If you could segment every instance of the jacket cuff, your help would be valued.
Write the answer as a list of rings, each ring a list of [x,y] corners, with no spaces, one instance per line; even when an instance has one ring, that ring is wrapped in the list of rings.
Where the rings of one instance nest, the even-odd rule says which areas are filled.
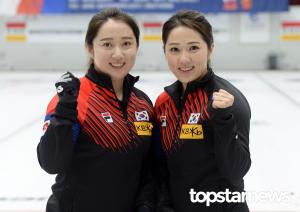
[[[153,211],[152,208],[146,205],[140,205],[137,210],[137,212],[152,212]]]
[[[208,112],[210,116],[211,120],[218,122],[225,122],[232,118],[233,114],[231,113],[232,111],[232,106],[225,108],[218,108],[216,109],[212,107],[212,103],[211,103],[208,108]]]
[[[169,206],[165,205],[161,205],[157,207],[156,211],[159,212],[175,212],[175,210]]]
[[[57,117],[68,119],[74,122],[77,120],[77,115],[78,113],[76,107],[77,107],[77,103],[71,104],[73,105],[69,105],[59,102],[58,101],[57,107],[56,105],[55,111],[53,115]]]

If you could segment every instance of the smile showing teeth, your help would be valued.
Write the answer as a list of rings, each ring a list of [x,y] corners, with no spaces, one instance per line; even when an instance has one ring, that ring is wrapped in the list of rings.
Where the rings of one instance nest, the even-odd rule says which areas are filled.
[[[121,68],[126,64],[124,63],[109,63],[112,67],[117,68]]]
[[[184,67],[178,69],[181,71],[186,72],[190,71],[195,67],[191,66],[193,67]]]

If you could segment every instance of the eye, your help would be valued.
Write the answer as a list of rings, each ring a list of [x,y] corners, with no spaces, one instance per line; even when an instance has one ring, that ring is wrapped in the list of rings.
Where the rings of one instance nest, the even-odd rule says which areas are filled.
[[[175,53],[179,52],[179,48],[175,47],[172,47],[168,50],[171,52]]]
[[[123,46],[128,47],[132,45],[133,44],[129,41],[125,41],[123,44]]]
[[[192,46],[188,49],[191,51],[195,51],[199,49],[199,47],[197,46]]]
[[[103,47],[108,48],[112,47],[112,44],[108,42],[106,42],[102,44]]]

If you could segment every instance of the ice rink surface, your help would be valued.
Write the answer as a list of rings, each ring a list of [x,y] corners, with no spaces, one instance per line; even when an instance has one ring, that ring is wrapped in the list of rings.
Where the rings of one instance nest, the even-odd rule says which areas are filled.
[[[252,162],[251,168],[245,178],[245,188],[251,198],[248,202],[251,212],[276,212],[300,211],[300,96],[300,72],[282,71],[265,71],[221,72],[215,71],[216,74],[230,81],[242,91],[249,101],[252,111],[250,139],[250,147]],[[19,72],[0,72],[0,95],[1,99],[0,112],[0,212],[40,212],[44,211],[47,199],[51,192],[50,188],[54,181],[54,175],[49,175],[41,169],[38,163],[36,152],[36,147],[42,134],[43,120],[48,102],[55,93],[54,83],[63,72],[55,72],[47,73],[23,71]],[[173,76],[167,72],[148,72],[144,73],[134,72],[133,75],[141,75],[137,87],[146,92],[154,102],[158,94],[162,91],[163,87],[173,82]],[[83,72],[75,72],[75,76],[83,76]]]

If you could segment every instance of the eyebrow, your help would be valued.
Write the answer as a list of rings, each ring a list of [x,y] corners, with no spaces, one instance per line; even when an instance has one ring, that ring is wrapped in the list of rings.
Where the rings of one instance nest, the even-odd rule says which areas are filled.
[[[190,42],[186,43],[189,45],[194,44],[200,44],[202,43],[195,41]],[[168,44],[169,46],[172,45],[180,45],[180,43],[177,43],[176,42]]]
[[[122,37],[122,39],[135,39],[132,37]]]
[[[200,42],[194,41],[192,42],[187,43],[189,44],[202,44]]]
[[[110,41],[114,39],[109,37],[108,38],[104,38],[99,41]],[[123,40],[129,40],[127,39],[132,40],[133,40],[133,37],[122,37]]]
[[[114,40],[111,38],[104,38],[99,41],[101,41]]]

